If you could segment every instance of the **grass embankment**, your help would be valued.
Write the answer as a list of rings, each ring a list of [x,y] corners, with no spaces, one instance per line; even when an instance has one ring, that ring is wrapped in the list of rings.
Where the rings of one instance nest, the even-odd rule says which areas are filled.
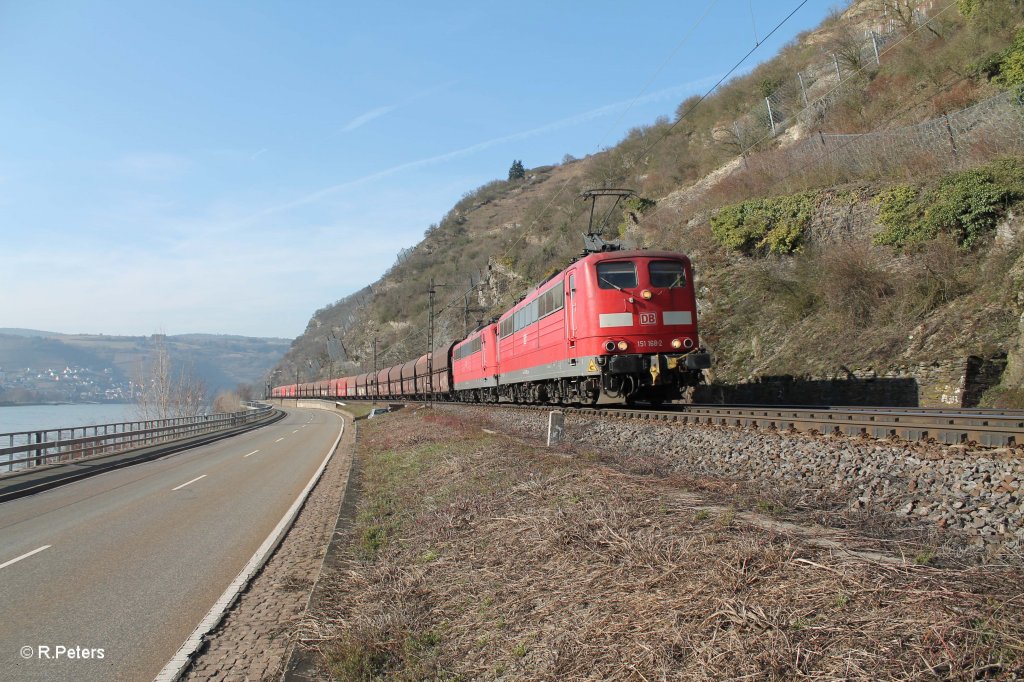
[[[368,416],[373,409],[384,405],[373,402],[363,401],[352,401],[344,403],[343,411],[349,414],[355,419],[360,419]]]
[[[361,423],[362,494],[342,570],[324,578],[329,610],[319,625],[324,663],[338,680],[514,680],[795,679],[953,679],[1008,678],[1024,665],[1021,571],[1005,567],[945,569],[915,564],[914,559],[883,561],[841,556],[780,528],[750,523],[729,507],[710,505],[665,476],[627,473],[607,459],[565,449],[550,450],[482,431],[478,422],[443,412],[411,409]]]

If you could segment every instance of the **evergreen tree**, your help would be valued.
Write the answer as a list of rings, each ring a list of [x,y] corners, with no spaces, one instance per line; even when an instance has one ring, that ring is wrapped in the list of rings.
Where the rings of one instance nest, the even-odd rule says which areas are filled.
[[[521,160],[514,160],[509,170],[508,177],[509,180],[517,180],[525,177],[525,169]]]

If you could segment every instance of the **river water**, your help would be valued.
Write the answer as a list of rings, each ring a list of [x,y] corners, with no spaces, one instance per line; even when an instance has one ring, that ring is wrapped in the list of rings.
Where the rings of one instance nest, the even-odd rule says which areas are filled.
[[[53,429],[76,426],[87,426],[138,420],[135,404],[116,404],[106,403],[97,404],[0,406],[0,433]]]
[[[0,434],[117,423],[137,420],[135,404],[106,404],[97,404],[0,406]],[[0,447],[15,444],[24,443],[23,439],[8,440],[8,438],[0,439]],[[10,460],[12,456],[0,454],[0,463]],[[14,464],[13,469],[21,468],[24,464]]]

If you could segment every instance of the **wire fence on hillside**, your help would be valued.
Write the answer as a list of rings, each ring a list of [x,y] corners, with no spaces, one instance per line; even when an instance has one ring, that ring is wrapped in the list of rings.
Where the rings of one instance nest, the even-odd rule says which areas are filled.
[[[778,135],[798,121],[807,126],[821,119],[839,94],[841,84],[868,69],[880,67],[882,55],[888,46],[904,36],[909,25],[921,26],[929,20],[923,8],[934,3],[920,3],[921,7],[914,10],[907,23],[890,17],[887,3],[882,3],[883,14],[877,26],[867,31],[862,39],[850,38],[837,41],[827,59],[798,72],[794,76],[774,85],[770,94],[725,130],[725,134],[735,137],[735,143],[741,151],[750,149],[759,143]]]
[[[763,155],[753,155],[746,159],[746,171],[778,178],[793,175],[794,169],[840,179],[885,177],[915,169],[929,172],[958,170],[978,165],[1003,155],[1024,154],[1024,87],[1018,87],[965,109],[914,125],[853,135],[815,133],[796,143]]]

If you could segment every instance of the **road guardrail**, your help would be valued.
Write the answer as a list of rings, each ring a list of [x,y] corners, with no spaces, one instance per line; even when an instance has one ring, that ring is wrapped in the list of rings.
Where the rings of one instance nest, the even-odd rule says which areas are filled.
[[[16,432],[0,434],[0,471],[12,471],[55,463],[72,461],[103,454],[109,454],[189,438],[254,422],[268,415],[273,409],[270,405],[260,404],[239,412],[214,414],[161,420],[146,420],[109,424]]]

